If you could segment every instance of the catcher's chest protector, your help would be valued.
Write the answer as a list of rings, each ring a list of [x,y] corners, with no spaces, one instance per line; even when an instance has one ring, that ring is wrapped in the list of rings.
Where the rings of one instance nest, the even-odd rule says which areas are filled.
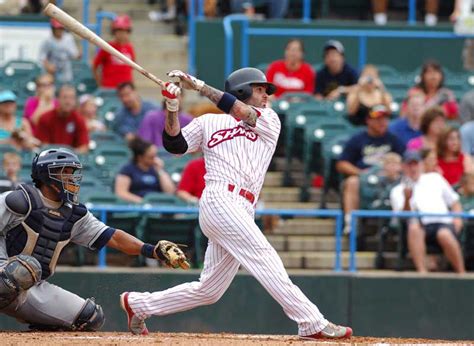
[[[40,262],[42,269],[42,275],[41,279],[46,279],[54,273],[57,261],[62,250],[70,242],[71,230],[76,222],[86,215],[87,211],[86,207],[82,205],[63,204],[59,209],[50,209],[45,206],[38,191],[35,187],[28,185],[20,185],[19,189],[23,189],[26,193],[28,197],[30,205],[30,211],[27,215],[26,219],[19,225],[8,232],[6,239],[8,255],[11,257],[19,254],[23,254],[32,256]]]

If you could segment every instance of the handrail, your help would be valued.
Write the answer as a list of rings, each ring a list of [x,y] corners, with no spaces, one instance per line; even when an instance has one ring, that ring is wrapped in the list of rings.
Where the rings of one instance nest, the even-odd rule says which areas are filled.
[[[335,218],[335,234],[336,238],[334,271],[342,271],[341,257],[342,247],[342,227],[343,213],[339,210],[290,209],[256,209],[256,215],[269,215],[292,216],[319,217],[328,217]],[[145,204],[141,206],[116,205],[98,204],[88,204],[89,211],[100,214],[100,219],[103,223],[107,224],[107,213],[114,212],[135,212],[146,213],[169,214],[197,214],[199,209],[195,207],[154,206]],[[106,267],[106,249],[105,247],[99,251],[99,257],[98,266],[102,268]]]
[[[357,224],[358,218],[364,217],[369,218],[391,218],[396,217],[400,218],[423,217],[449,217],[474,218],[474,213],[463,212],[461,213],[425,213],[409,211],[392,211],[388,210],[384,211],[380,210],[355,210],[351,212],[351,219],[349,241],[350,254],[349,265],[349,271],[353,272],[357,271],[356,259],[357,243],[356,239],[357,237]]]
[[[247,67],[249,64],[249,36],[282,36],[297,37],[301,36],[316,37],[326,37],[330,38],[337,37],[350,37],[359,39],[359,47],[358,68],[361,69],[365,64],[367,60],[367,38],[396,38],[417,39],[421,38],[434,39],[460,39],[468,37],[473,37],[473,35],[459,35],[449,31],[428,31],[404,30],[356,29],[352,30],[342,29],[318,29],[296,28],[291,29],[287,28],[253,28],[249,26],[248,18],[235,15],[231,15],[224,18],[223,22],[225,37],[225,76],[227,76],[232,72],[233,66],[233,57],[234,37],[232,27],[234,21],[242,21],[241,43],[241,67]]]

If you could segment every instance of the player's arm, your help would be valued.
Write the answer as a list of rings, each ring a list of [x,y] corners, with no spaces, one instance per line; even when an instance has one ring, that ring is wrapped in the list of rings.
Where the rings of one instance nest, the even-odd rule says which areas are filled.
[[[231,115],[236,118],[245,122],[251,126],[255,126],[257,118],[257,112],[251,107],[239,100],[234,96],[214,88],[204,83],[205,82],[178,70],[174,70],[168,73],[168,76],[179,78],[182,83],[183,88],[193,90],[199,91],[201,95],[206,97],[210,100],[226,113]]]

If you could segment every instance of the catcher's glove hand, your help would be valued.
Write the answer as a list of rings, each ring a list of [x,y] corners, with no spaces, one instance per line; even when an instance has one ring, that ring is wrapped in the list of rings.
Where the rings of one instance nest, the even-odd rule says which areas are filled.
[[[172,242],[165,240],[163,240],[158,242],[154,249],[154,254],[156,258],[164,262],[168,266],[175,268],[181,267],[183,269],[189,269],[190,265],[185,255],[178,245]]]

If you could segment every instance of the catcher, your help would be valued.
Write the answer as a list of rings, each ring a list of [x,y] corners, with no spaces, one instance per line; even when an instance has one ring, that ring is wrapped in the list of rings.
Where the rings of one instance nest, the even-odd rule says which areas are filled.
[[[108,246],[130,255],[142,255],[162,261],[167,265],[173,267],[190,268],[186,258],[176,244],[162,240],[157,245],[145,244],[133,236],[121,230],[109,227],[95,218],[84,205],[78,203],[82,165],[76,154],[66,149],[60,148],[45,150],[35,157],[32,164],[32,179],[35,186],[23,184],[13,191],[0,194],[0,311],[29,325],[34,330],[95,331],[101,328],[105,320],[103,310],[92,298],[84,299],[46,281],[54,274],[57,261],[63,248],[70,242],[96,250]]]

